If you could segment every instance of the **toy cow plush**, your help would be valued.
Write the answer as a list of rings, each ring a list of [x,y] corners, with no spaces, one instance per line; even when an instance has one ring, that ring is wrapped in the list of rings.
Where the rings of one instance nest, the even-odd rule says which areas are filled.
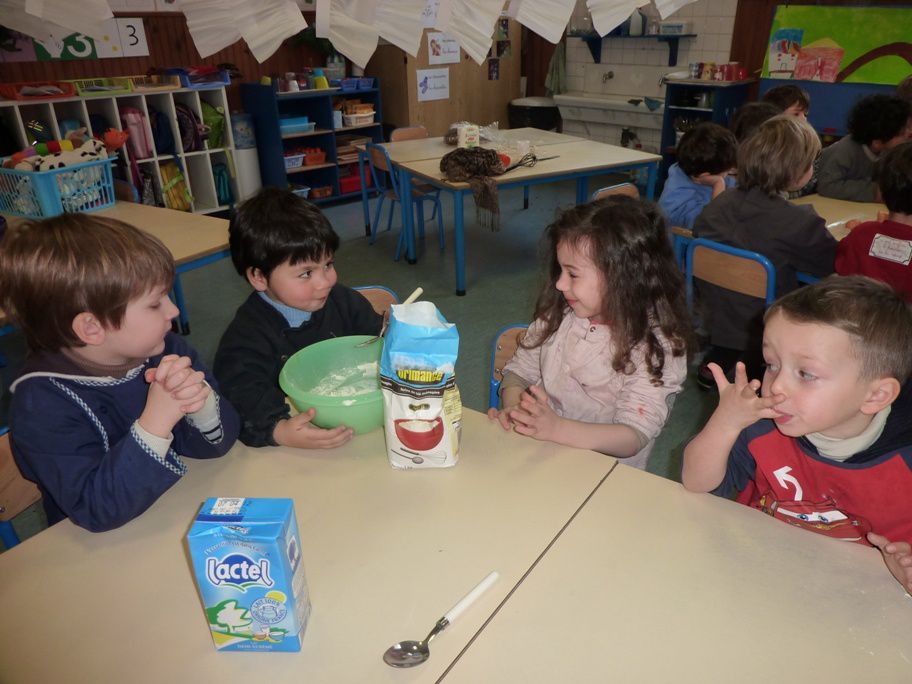
[[[89,139],[78,148],[71,151],[63,151],[40,157],[34,170],[41,171],[52,170],[96,160],[108,158],[108,154],[102,141],[95,139]]]

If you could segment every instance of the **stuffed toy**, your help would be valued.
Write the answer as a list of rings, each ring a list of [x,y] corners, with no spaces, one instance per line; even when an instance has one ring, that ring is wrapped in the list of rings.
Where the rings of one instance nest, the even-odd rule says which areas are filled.
[[[39,157],[35,170],[42,171],[57,169],[100,159],[106,159],[108,155],[104,143],[96,139],[89,139],[78,148],[71,151],[63,151]]]

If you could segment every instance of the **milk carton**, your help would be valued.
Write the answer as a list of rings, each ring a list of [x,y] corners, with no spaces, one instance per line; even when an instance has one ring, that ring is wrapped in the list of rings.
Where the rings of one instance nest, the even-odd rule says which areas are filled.
[[[276,498],[208,498],[186,536],[204,609],[216,648],[228,651],[299,651],[311,609],[301,555],[298,529],[292,500]]]

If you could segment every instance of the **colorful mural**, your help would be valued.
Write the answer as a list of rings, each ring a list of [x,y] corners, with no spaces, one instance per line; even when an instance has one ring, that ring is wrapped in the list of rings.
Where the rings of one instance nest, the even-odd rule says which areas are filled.
[[[810,6],[779,5],[773,21],[762,76],[770,78],[882,84],[889,85],[896,84],[912,72],[912,11],[908,8]]]

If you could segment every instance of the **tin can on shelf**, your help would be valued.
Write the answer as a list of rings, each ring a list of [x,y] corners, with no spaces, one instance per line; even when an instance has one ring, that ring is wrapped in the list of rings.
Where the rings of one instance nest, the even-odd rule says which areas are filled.
[[[699,77],[703,80],[714,80],[716,71],[716,66],[714,62],[704,62],[702,65],[701,76]]]
[[[689,63],[689,74],[690,78],[695,79],[700,78],[701,68],[701,63],[697,62]]]

